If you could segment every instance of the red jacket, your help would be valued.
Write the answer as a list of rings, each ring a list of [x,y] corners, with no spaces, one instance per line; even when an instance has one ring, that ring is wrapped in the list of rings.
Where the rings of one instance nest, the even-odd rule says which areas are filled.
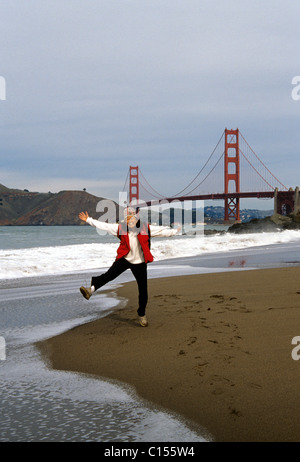
[[[150,251],[150,229],[149,225],[141,224],[141,229],[137,237],[141,246],[144,256],[145,263],[153,262],[153,257]],[[129,237],[127,231],[119,224],[118,232],[118,236],[120,240],[120,244],[117,250],[117,260],[121,258],[126,256],[130,250]]]

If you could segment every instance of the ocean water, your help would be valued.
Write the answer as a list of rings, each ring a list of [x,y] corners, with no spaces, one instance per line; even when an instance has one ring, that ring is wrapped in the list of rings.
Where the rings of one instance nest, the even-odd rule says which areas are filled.
[[[81,285],[89,282],[91,274],[97,274],[113,262],[118,244],[116,238],[99,235],[95,229],[90,227],[0,227],[0,337],[2,344],[0,355],[1,386],[0,391],[0,441],[46,441],[159,442],[195,442],[210,441],[214,436],[181,418],[140,399],[131,388],[87,375],[51,370],[45,360],[34,346],[34,342],[53,336],[75,326],[106,315],[122,303],[113,293],[118,285],[133,279],[130,272],[124,273],[120,278],[109,285],[111,292],[109,296],[99,292],[87,303],[77,290]],[[149,278],[153,277],[223,271],[237,271],[267,267],[284,266],[298,266],[300,262],[300,231],[285,232],[242,235],[184,236],[152,240],[152,250],[156,261],[149,266]]]
[[[0,279],[19,278],[30,276],[38,276],[64,274],[76,271],[87,271],[110,266],[115,257],[118,241],[115,237],[108,235],[99,235],[95,228],[87,226],[58,226],[56,227],[0,227]],[[151,240],[151,249],[156,261],[160,261],[172,258],[191,257],[197,256],[202,257],[209,254],[274,244],[285,244],[299,241],[300,231],[292,231],[238,235],[232,234],[218,234],[205,237],[201,234],[194,236],[175,236],[170,239],[162,238],[156,238]]]

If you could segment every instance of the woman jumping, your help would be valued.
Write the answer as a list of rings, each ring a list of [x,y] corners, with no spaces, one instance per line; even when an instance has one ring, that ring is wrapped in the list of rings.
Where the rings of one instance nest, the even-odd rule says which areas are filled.
[[[125,211],[125,224],[111,224],[90,218],[87,212],[83,212],[79,213],[79,218],[88,224],[119,238],[120,244],[117,250],[117,254],[116,259],[111,267],[104,273],[99,276],[92,277],[90,287],[80,287],[80,292],[88,301],[95,291],[116,278],[126,270],[130,269],[138,284],[139,298],[138,296],[139,306],[137,311],[139,318],[139,322],[142,327],[146,327],[148,323],[146,316],[146,307],[148,299],[147,280],[147,263],[152,262],[153,258],[150,249],[150,237],[169,237],[178,233],[180,228],[176,229],[160,226],[156,226],[141,222],[137,214],[136,208],[128,207]]]

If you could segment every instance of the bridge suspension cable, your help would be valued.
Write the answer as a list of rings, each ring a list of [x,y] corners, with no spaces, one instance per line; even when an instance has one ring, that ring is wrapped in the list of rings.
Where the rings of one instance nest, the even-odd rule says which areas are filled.
[[[124,191],[127,190],[127,185],[129,177],[130,169],[128,168],[127,176],[126,177],[122,192],[126,192]]]
[[[189,195],[194,191],[208,178],[215,168],[219,163],[224,154],[224,150],[223,152],[209,172],[196,186],[188,192],[184,193],[193,185],[207,166],[211,160],[220,144],[224,136],[224,130],[215,147],[205,163],[201,169],[193,179],[189,183],[185,188],[175,194],[171,196],[164,195],[160,193],[152,187],[146,179],[139,168],[139,173],[143,181],[140,180],[140,186],[152,197],[156,199],[163,199],[167,197],[171,198],[175,198],[184,195],[182,194]],[[147,186],[146,188],[145,183]]]
[[[217,149],[221,141],[224,136],[224,130],[220,138],[212,152],[202,168],[201,169],[191,182],[182,190],[176,194],[170,197],[175,197],[182,196],[184,192],[185,191],[193,184],[203,171],[213,156]],[[214,169],[219,162],[220,158],[208,174],[201,183],[200,183],[192,190],[188,193],[187,194],[187,195],[192,193],[195,189],[201,185]],[[221,156],[221,158],[224,153],[224,151]]]
[[[280,185],[284,190],[288,190],[288,188],[275,176],[263,162],[260,158],[251,147],[244,137],[241,132],[239,132],[240,136],[244,142],[245,143],[245,147],[253,154],[258,161],[260,166],[265,170],[265,176],[267,171],[270,177],[268,182],[267,180],[258,170],[253,164],[245,153],[240,148],[240,152],[246,160],[260,177],[271,189],[275,189],[276,186]],[[271,179],[275,180],[275,183],[271,184]]]
[[[144,176],[141,171],[141,169],[139,169],[139,175],[142,176],[142,177],[144,181],[151,190],[154,191],[155,194],[152,194],[144,185],[140,180],[140,184],[144,190],[145,189],[151,196],[151,193],[153,197],[157,199],[165,199],[163,198],[167,197],[162,195],[151,186]]]
[[[203,184],[213,171],[216,168],[220,161],[224,156],[224,150],[221,155],[217,161],[209,172],[199,184],[192,190],[185,194],[188,195],[186,196],[190,195],[195,192],[196,189]]]
[[[184,189],[171,196],[162,194],[152,187],[138,167],[138,185],[140,189],[140,193],[139,197],[146,201],[153,199],[155,200],[172,199],[193,196],[199,196],[205,194],[213,194],[224,193],[225,183],[229,175],[229,183],[227,185],[228,193],[234,193],[239,192],[243,193],[268,192],[274,192],[276,187],[287,191],[288,189],[269,169],[251,147],[239,130],[224,130],[216,145],[203,166],[197,174],[188,184]],[[240,174],[242,186],[240,190],[234,189],[233,178],[235,178],[237,170]],[[129,168],[123,190],[124,192],[130,173]],[[236,158],[238,154],[241,162],[237,163]],[[221,161],[224,157],[224,167],[221,167]],[[220,147],[222,140],[225,140],[224,146]],[[225,165],[226,157],[227,155],[227,164]]]

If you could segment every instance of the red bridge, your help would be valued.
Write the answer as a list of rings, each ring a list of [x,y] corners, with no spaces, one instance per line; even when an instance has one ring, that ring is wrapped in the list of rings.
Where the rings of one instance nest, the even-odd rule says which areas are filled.
[[[235,221],[240,221],[240,198],[275,198],[274,211],[284,215],[293,211],[298,201],[298,187],[295,191],[286,187],[266,166],[250,146],[238,129],[234,130],[225,129],[220,139],[202,168],[186,187],[171,197],[165,196],[154,189],[145,178],[138,166],[130,166],[123,190],[129,189],[129,202],[132,204],[141,202],[145,205],[155,205],[164,202],[195,200],[224,200],[225,207],[224,222]],[[129,187],[127,184],[129,178]]]

